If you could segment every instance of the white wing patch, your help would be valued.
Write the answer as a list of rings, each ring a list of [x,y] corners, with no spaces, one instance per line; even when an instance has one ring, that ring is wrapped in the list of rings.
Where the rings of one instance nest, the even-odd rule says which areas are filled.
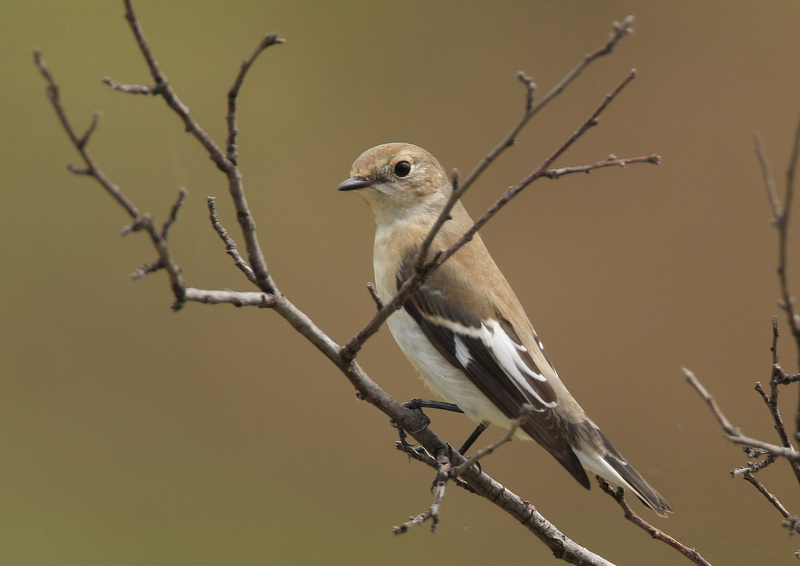
[[[516,343],[503,329],[499,322],[491,319],[482,322],[480,327],[462,324],[445,317],[436,315],[425,317],[432,323],[444,327],[453,332],[454,338],[455,357],[465,371],[474,358],[463,338],[478,339],[483,343],[503,371],[519,389],[532,397],[544,408],[539,410],[555,408],[558,404],[554,401],[549,402],[545,401],[528,380],[529,378],[542,382],[548,381],[545,376],[535,371],[526,363],[521,354],[528,352],[524,345]]]
[[[434,315],[426,315],[425,316],[431,323],[448,328],[457,335],[459,334],[475,338],[482,338],[482,333],[480,328],[464,325],[452,320],[452,319]]]
[[[523,345],[515,343],[502,328],[497,321],[490,320],[483,323],[481,327],[481,339],[490,350],[507,375],[511,377],[519,387],[534,397],[539,403],[548,408],[553,408],[557,407],[557,402],[546,402],[529,383],[523,373],[532,378],[542,382],[547,382],[545,377],[529,368],[519,353],[528,351]]]
[[[467,347],[457,334],[456,334],[454,338],[455,344],[455,353],[457,360],[461,363],[464,368],[470,363],[471,359],[471,355]]]

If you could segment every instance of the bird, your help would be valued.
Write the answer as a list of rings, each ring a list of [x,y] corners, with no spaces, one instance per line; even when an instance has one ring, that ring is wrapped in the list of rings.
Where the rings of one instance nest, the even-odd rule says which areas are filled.
[[[672,510],[666,500],[634,469],[588,416],[562,382],[517,297],[477,234],[427,277],[424,283],[386,321],[395,341],[428,386],[442,398],[453,404],[480,425],[495,424],[509,430],[528,404],[531,408],[515,434],[524,439],[533,439],[546,450],[585,488],[591,489],[587,471],[635,494],[645,505],[661,517]],[[390,301],[404,282],[413,276],[421,245],[453,192],[452,185],[443,167],[428,151],[409,143],[387,143],[371,148],[360,155],[353,164],[349,177],[338,186],[338,190],[358,192],[370,206],[376,221],[373,260],[376,293],[383,305]],[[426,260],[449,247],[474,224],[459,199],[433,240]]]

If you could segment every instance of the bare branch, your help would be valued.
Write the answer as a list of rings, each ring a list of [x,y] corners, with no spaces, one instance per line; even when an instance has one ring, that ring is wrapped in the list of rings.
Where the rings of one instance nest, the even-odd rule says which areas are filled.
[[[140,51],[144,57],[155,83],[151,94],[157,94],[162,96],[168,105],[181,119],[184,123],[186,131],[194,136],[206,149],[212,159],[222,171],[230,167],[225,157],[210,137],[191,116],[189,109],[180,99],[171,86],[166,76],[162,71],[152,52],[136,15],[133,9],[132,0],[125,0],[126,12],[125,17],[134,35]]]
[[[588,173],[596,169],[613,166],[619,166],[623,168],[629,164],[636,163],[650,163],[658,165],[661,161],[661,157],[656,154],[648,156],[621,159],[612,154],[607,157],[606,159],[592,164],[579,166],[565,167],[554,169],[547,169],[541,176],[555,179],[567,174],[578,173]]]
[[[396,535],[403,534],[411,528],[422,524],[430,519],[432,521],[431,528],[431,532],[435,532],[439,521],[439,510],[445,494],[446,486],[451,474],[451,465],[446,450],[436,456],[437,475],[432,488],[434,495],[434,501],[427,510],[399,526],[392,527],[392,530]]]
[[[756,488],[785,519],[784,524],[792,533],[800,532],[800,521],[754,475],[769,466],[780,457],[788,459],[797,480],[800,484],[800,453],[795,450],[781,414],[779,403],[780,386],[795,382],[796,377],[785,372],[779,363],[778,346],[779,330],[777,317],[772,318],[772,362],[769,394],[759,381],[754,387],[768,409],[781,442],[779,446],[745,436],[725,416],[715,401],[690,370],[684,369],[687,379],[706,402],[731,441],[745,446],[745,452],[749,458],[759,459],[730,471],[732,477],[740,476]],[[800,155],[800,121],[798,121],[790,161],[786,175],[786,187],[782,204],[771,167],[759,133],[754,134],[754,147],[762,173],[764,183],[772,212],[772,222],[778,233],[778,262],[777,271],[781,298],[778,303],[785,312],[800,356],[800,320],[795,309],[795,299],[790,290],[788,279],[788,232],[796,169]],[[800,439],[800,405],[795,413],[796,439]]]
[[[537,511],[533,505],[518,496],[483,472],[473,466],[466,469],[462,475],[456,478],[451,478],[457,485],[493,502],[508,513],[552,550],[554,556],[570,564],[605,566],[614,566],[609,561],[572,541]],[[417,460],[437,470],[437,460],[425,449],[429,446],[423,442],[423,446],[415,448],[398,441],[397,448]],[[448,445],[444,445],[448,451],[448,459],[452,465],[460,465],[465,459]],[[434,453],[438,453],[439,448],[434,448]],[[424,428],[423,435],[430,429]],[[420,440],[418,436],[414,435],[415,439]]]
[[[533,104],[533,97],[535,85],[529,77],[523,73],[518,73],[518,78],[526,87],[526,106],[523,115],[496,147],[486,155],[466,178],[462,186],[462,193],[467,190],[486,169],[508,148],[514,144],[517,136],[530,120],[543,108],[566,88],[593,62],[599,58],[612,52],[621,39],[633,33],[633,16],[629,15],[621,22],[613,22],[613,30],[609,35],[606,43],[591,53],[585,55],[583,60],[560,80],[538,103]]]
[[[756,383],[755,389],[759,394],[772,415],[775,427],[781,439],[783,446],[793,448],[787,433],[780,413],[778,401],[778,382],[771,380],[771,394],[767,395],[760,382]],[[773,372],[776,371],[773,365]]]
[[[778,399],[779,393],[779,386],[781,383],[781,377],[786,375],[777,363],[774,363],[772,369],[772,378],[770,381],[770,394],[767,395],[760,382],[757,382],[755,388],[761,397],[768,409],[772,417],[775,429],[779,436],[783,447],[795,450],[781,416]],[[777,359],[777,353],[776,344],[778,333],[777,325],[775,319],[773,319],[773,357]],[[797,480],[800,484],[800,462],[789,460],[791,466]],[[755,469],[749,471],[754,472],[768,465],[772,462],[765,460],[760,462],[761,466]],[[775,456],[771,455],[774,461]]]
[[[683,368],[687,380],[696,390],[701,397],[707,404],[723,429],[726,433],[728,440],[734,443],[749,446],[763,450],[768,453],[794,461],[800,461],[800,453],[790,448],[776,445],[743,435],[727,418],[722,412],[716,401],[698,379],[690,369]]]
[[[176,200],[171,208],[167,219],[163,225],[160,234],[165,241],[167,239],[169,230],[176,220],[179,211],[188,193],[185,188],[180,188]]]
[[[161,89],[157,86],[130,84],[123,84],[115,81],[108,77],[104,77],[101,81],[113,90],[129,94],[156,95],[161,93]]]
[[[458,170],[454,169],[452,175],[452,191],[440,214],[426,236],[423,240],[420,246],[415,265],[415,270],[420,276],[425,277],[426,263],[435,261],[438,257],[438,251],[433,258],[429,258],[429,251],[433,241],[441,229],[445,222],[449,220],[451,212],[464,190],[459,185],[459,181],[460,175]]]
[[[67,116],[60,99],[59,89],[40,52],[34,50],[34,59],[36,65],[47,84],[46,91],[48,98],[72,144],[76,148],[86,167],[79,169],[71,166],[70,170],[77,174],[87,175],[92,177],[122,206],[133,221],[129,226],[123,230],[123,235],[131,231],[146,230],[158,254],[158,260],[138,270],[139,277],[162,268],[168,272],[171,286],[175,300],[172,309],[179,310],[183,303],[184,284],[180,269],[172,260],[168,252],[167,241],[155,227],[151,215],[143,213],[125,196],[121,189],[108,178],[93,159],[87,148],[87,143],[97,124],[97,113],[83,136],[78,137]]]
[[[508,189],[503,196],[496,201],[473,225],[464,235],[438,257],[435,263],[436,266],[440,265],[450,257],[472,238],[477,231],[518,194],[537,179],[543,176],[553,162],[575,143],[591,127],[597,125],[599,116],[625,87],[635,78],[636,72],[634,68],[626,77],[612,92],[606,95],[601,103],[588,119],[584,121],[562,145],[549,156],[531,173],[516,185]]]
[[[46,90],[47,96],[72,144],[78,151],[85,164],[85,168],[81,169],[70,166],[72,173],[94,176],[103,187],[125,210],[131,218],[135,219],[141,216],[141,213],[116,185],[107,178],[99,168],[86,148],[88,138],[86,134],[79,137],[68,118],[61,102],[59,89],[39,50],[33,52],[35,63],[47,85]],[[94,118],[92,124],[87,131],[88,135],[94,131],[98,120]]]
[[[785,223],[788,223],[788,218],[790,213],[794,190],[795,175],[798,163],[800,159],[800,118],[796,127],[791,156],[789,165],[787,169],[786,178],[786,189],[784,199],[784,210],[783,214]]]
[[[375,303],[378,311],[379,311],[383,308],[383,304],[373,284],[369,282],[366,285],[371,297]]]
[[[228,290],[204,290],[191,287],[185,288],[185,300],[207,304],[230,304],[238,307],[247,306],[253,306],[261,308],[272,308],[276,305],[276,301],[273,296],[260,292],[239,292]]]
[[[525,113],[523,117],[523,121],[532,112],[534,104],[535,93],[537,86],[531,77],[522,71],[518,71],[517,76],[518,80],[526,87],[526,96]],[[522,124],[523,127],[526,124]],[[509,147],[507,145],[503,147]]]
[[[625,518],[647,532],[651,537],[664,543],[678,551],[691,561],[701,566],[711,566],[696,549],[687,547],[676,539],[650,524],[633,511],[625,500],[624,493],[624,489],[620,487],[615,490],[605,480],[596,475],[601,490],[610,495],[620,506],[623,510]]]
[[[783,205],[778,195],[770,165],[759,134],[754,134],[755,149],[762,171],[767,192],[773,215],[773,222],[778,232],[778,240],[779,254],[777,271],[781,294],[780,307],[786,312],[789,325],[800,356],[800,316],[796,311],[795,299],[791,292],[788,280],[788,228],[791,206],[793,200],[795,177],[798,161],[800,157],[800,120],[798,120],[789,164],[786,175],[786,185]],[[800,411],[798,411],[798,432],[800,435]]]
[[[770,203],[772,207],[773,215],[773,221],[776,225],[781,221],[783,208],[776,190],[774,179],[769,161],[764,150],[760,134],[754,133],[754,147],[760,164],[765,185]]]
[[[238,220],[244,236],[249,262],[255,276],[257,284],[262,291],[272,293],[277,292],[277,288],[269,272],[257,237],[255,224],[246,201],[241,175],[236,165],[223,153],[212,139],[191,115],[189,109],[179,98],[155,59],[133,9],[132,0],[125,0],[126,12],[125,17],[131,27],[140,51],[145,59],[155,83],[155,93],[161,95],[169,107],[177,114],[184,124],[186,131],[195,137],[204,148],[212,160],[228,179],[230,193],[234,202]],[[257,49],[252,59],[264,49]],[[240,72],[240,77],[244,78],[244,72]],[[263,40],[259,47],[264,44]]]
[[[800,365],[800,315],[796,311],[796,301],[791,291],[788,279],[788,234],[789,220],[794,191],[795,176],[800,154],[800,118],[796,127],[791,157],[786,175],[786,185],[783,205],[780,201],[771,169],[759,135],[754,134],[755,150],[762,170],[773,217],[773,222],[778,232],[778,265],[776,270],[778,277],[781,297],[778,304],[785,311],[798,354],[798,365]],[[774,391],[778,384],[793,381],[779,368],[775,344],[777,340],[777,324],[773,322],[774,329],[773,352],[773,364],[775,368],[771,382]],[[798,401],[798,407],[795,413],[795,438],[800,440],[800,401]],[[793,467],[797,478],[800,483],[800,464]]]
[[[800,317],[795,310],[795,301],[789,288],[787,269],[788,241],[788,229],[789,219],[794,192],[795,174],[800,156],[800,118],[796,127],[792,153],[787,171],[782,222],[779,228],[780,248],[780,261],[778,271],[780,276],[784,307],[787,313],[791,330],[795,340],[799,357],[800,355]],[[800,406],[798,412],[798,435],[800,435]],[[797,363],[800,365],[800,358]]]
[[[756,451],[755,449],[748,447],[743,447],[746,453],[758,452],[758,455],[765,455],[766,457],[762,460],[755,462],[748,462],[747,466],[736,468],[730,471],[731,477],[734,478],[741,475],[743,476],[747,474],[754,474],[770,465],[777,460],[777,456],[770,454],[766,454],[760,450]]]
[[[262,41],[250,57],[246,60],[242,62],[240,69],[228,94],[228,112],[226,117],[228,128],[228,134],[226,146],[226,153],[228,160],[235,165],[238,157],[236,142],[238,131],[236,124],[237,102],[239,92],[244,80],[245,76],[259,55],[270,46],[285,43],[284,39],[278,37],[274,34],[268,34]]]
[[[92,120],[89,126],[83,135],[79,138],[78,143],[78,147],[82,148],[86,146],[91,136],[97,128],[99,122],[100,116],[100,112],[95,112],[93,115]]]
[[[214,197],[208,197],[207,202],[212,226],[221,239],[225,243],[226,249],[226,253],[232,257],[237,268],[239,268],[253,284],[257,285],[257,281],[255,275],[250,267],[239,253],[235,242],[228,234],[226,230],[221,224],[217,215]]]
[[[770,492],[764,486],[752,473],[745,473],[743,478],[757,489],[781,514],[787,520],[792,518],[792,516],[783,504]],[[785,524],[794,532],[800,533],[800,522],[795,521],[791,521]]]
[[[129,275],[132,280],[138,280],[165,267],[162,261],[160,259],[153,262],[146,264]]]

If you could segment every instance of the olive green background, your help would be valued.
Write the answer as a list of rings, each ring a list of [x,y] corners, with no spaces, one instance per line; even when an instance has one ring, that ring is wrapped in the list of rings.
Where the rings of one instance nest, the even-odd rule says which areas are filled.
[[[771,317],[777,314],[776,239],[751,139],[760,130],[782,182],[800,103],[800,6],[799,2],[597,2],[530,2],[138,2],[139,16],[161,65],[199,122],[222,142],[227,91],[240,63],[269,31],[288,40],[262,54],[240,96],[240,163],[270,269],[282,291],[340,343],[357,331],[375,311],[364,284],[371,280],[372,215],[357,196],[334,190],[360,152],[383,141],[408,141],[424,146],[448,167],[466,172],[502,137],[522,111],[524,93],[514,74],[526,70],[545,91],[606,38],[613,21],[635,13],[637,32],[592,67],[541,115],[464,200],[475,216],[563,141],[634,66],[640,75],[558,165],[577,165],[606,157],[662,154],[662,166],[639,165],[537,182],[484,229],[484,239],[520,297],[566,384],[618,447],[675,508],[670,519],[660,520],[632,501],[643,515],[717,564],[793,564],[800,542],[780,526],[781,518],[750,485],[727,474],[747,457],[725,440],[712,416],[683,378],[680,366],[691,367],[717,397],[730,418],[748,434],[774,440],[770,419],[752,385],[770,375]],[[148,83],[147,71],[125,23],[121,1],[30,1],[4,4],[2,11],[0,146],[3,186],[0,327],[0,565],[447,564],[554,563],[545,546],[491,504],[451,487],[435,536],[425,527],[396,538],[389,528],[428,507],[433,473],[394,450],[395,432],[381,413],[356,399],[352,386],[273,311],[190,304],[176,315],[163,273],[132,283],[127,275],[155,257],[144,235],[118,236],[128,218],[93,181],[67,173],[65,165],[77,159],[47,102],[30,50],[40,48],[62,88],[64,104],[80,130],[98,109],[103,115],[89,150],[137,205],[163,219],[180,186],[190,193],[170,239],[190,286],[250,290],[208,224],[205,198],[217,195],[222,222],[238,237],[224,179],[160,99],[112,92],[100,82],[107,75],[120,82]],[[532,503],[573,539],[619,564],[686,564],[683,558],[622,519],[617,506],[597,489],[585,492],[540,447],[515,441],[485,461],[484,470]],[[399,400],[427,394],[385,330],[368,343],[359,359],[372,377]],[[764,471],[762,480],[797,513],[797,489],[784,462]],[[435,413],[432,427],[455,444],[473,427],[463,416]],[[780,342],[787,371],[797,371],[788,336]],[[798,229],[792,231],[792,277],[798,268]],[[795,390],[785,395],[785,415],[794,414]]]

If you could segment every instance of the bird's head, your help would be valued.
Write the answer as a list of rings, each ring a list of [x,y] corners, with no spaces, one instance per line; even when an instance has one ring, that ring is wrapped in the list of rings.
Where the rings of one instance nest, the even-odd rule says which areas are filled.
[[[352,166],[350,177],[337,187],[342,191],[357,190],[370,206],[379,224],[386,223],[413,217],[436,217],[452,191],[450,182],[443,168],[435,158],[425,150],[415,145],[404,143],[389,143],[374,147],[361,154]]]

